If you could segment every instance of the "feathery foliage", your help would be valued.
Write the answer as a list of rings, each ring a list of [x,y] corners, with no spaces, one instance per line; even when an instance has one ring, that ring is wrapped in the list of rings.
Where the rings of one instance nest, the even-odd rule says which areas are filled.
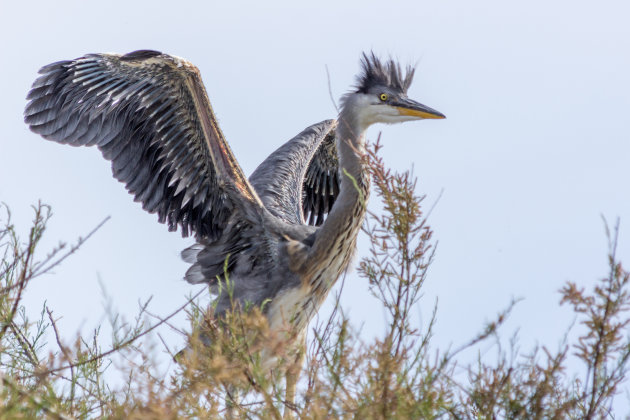
[[[60,337],[56,312],[44,305],[37,319],[29,319],[22,300],[31,281],[44,274],[75,253],[87,237],[70,246],[62,243],[40,260],[37,248],[51,214],[47,205],[35,205],[33,224],[24,241],[18,236],[6,206],[0,217],[0,380],[0,419],[59,418],[165,419],[218,417],[276,419],[289,416],[306,419],[408,419],[412,418],[459,419],[594,419],[619,417],[612,410],[613,400],[618,398],[626,378],[630,348],[627,331],[630,320],[630,275],[616,258],[617,228],[610,232],[609,271],[590,291],[569,281],[560,292],[560,302],[575,313],[580,335],[574,342],[564,341],[556,352],[542,346],[523,354],[513,341],[510,349],[502,349],[498,331],[516,302],[512,302],[460,348],[440,350],[431,343],[438,305],[423,300],[421,291],[436,250],[423,206],[424,196],[417,196],[416,180],[410,172],[398,173],[388,171],[379,155],[379,142],[369,148],[364,157],[383,209],[379,214],[370,213],[363,229],[370,241],[369,252],[359,261],[358,274],[366,280],[370,291],[384,309],[387,327],[382,335],[370,340],[362,338],[355,321],[347,317],[339,304],[327,320],[313,323],[295,403],[285,402],[283,373],[298,356],[283,336],[272,335],[260,308],[239,308],[219,321],[197,303],[198,294],[187,299],[180,309],[189,312],[192,350],[179,358],[180,366],[165,376],[155,370],[157,355],[144,343],[175,314],[156,316],[150,314],[147,303],[141,306],[134,324],[113,323],[114,341],[106,351],[98,329],[90,336]],[[474,365],[463,365],[458,359],[463,351],[477,348],[481,342],[496,340],[497,357],[481,356]],[[432,318],[421,326],[412,315],[419,305],[432,305]],[[276,354],[277,364],[271,370],[262,364],[265,352]],[[116,387],[103,377],[106,371],[126,379]],[[581,371],[569,372],[569,361],[580,364]],[[111,359],[122,355],[127,365],[113,364]],[[202,344],[199,333],[211,338],[209,346]]]

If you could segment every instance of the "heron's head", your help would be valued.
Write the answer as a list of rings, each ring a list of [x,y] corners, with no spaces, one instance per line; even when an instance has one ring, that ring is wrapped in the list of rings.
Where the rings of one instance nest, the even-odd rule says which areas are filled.
[[[400,65],[392,60],[381,62],[373,53],[369,54],[364,53],[361,62],[362,71],[357,78],[356,90],[349,92],[342,100],[342,112],[351,113],[358,123],[366,128],[375,123],[386,123],[390,124],[423,119],[442,119],[446,116],[437,111],[411,99],[406,95],[414,74],[414,68],[407,67],[404,77]]]

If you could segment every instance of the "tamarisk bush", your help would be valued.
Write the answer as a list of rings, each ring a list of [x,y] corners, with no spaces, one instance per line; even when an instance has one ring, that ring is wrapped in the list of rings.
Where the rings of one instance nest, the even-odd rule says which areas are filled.
[[[629,413],[614,413],[613,402],[623,394],[630,353],[628,333],[630,302],[630,274],[617,258],[618,224],[609,232],[608,271],[590,290],[569,281],[560,291],[559,301],[576,315],[575,340],[562,342],[556,351],[536,346],[524,354],[514,343],[505,351],[501,346],[501,328],[516,302],[509,302],[491,322],[453,349],[437,349],[431,342],[438,313],[437,304],[423,301],[422,290],[432,260],[437,257],[424,206],[425,197],[417,194],[417,180],[410,172],[396,173],[385,168],[378,141],[364,153],[364,163],[371,174],[374,198],[382,203],[380,212],[369,212],[363,230],[369,245],[367,254],[359,257],[357,272],[385,313],[385,332],[371,339],[362,338],[356,321],[346,315],[338,300],[343,287],[335,289],[335,308],[327,319],[312,322],[307,351],[294,404],[284,400],[283,371],[295,356],[283,337],[271,335],[261,307],[237,307],[220,320],[212,316],[213,308],[200,305],[200,294],[182,298],[182,305],[175,313],[154,315],[147,302],[141,305],[133,323],[112,324],[114,341],[105,347],[98,328],[91,336],[62,337],[57,326],[60,310],[43,305],[37,319],[29,319],[22,300],[31,282],[77,253],[90,234],[71,245],[61,244],[42,258],[37,250],[51,213],[49,206],[36,204],[32,226],[23,241],[11,222],[11,214],[5,206],[0,215],[0,419],[58,418],[165,419],[211,418],[276,419],[287,417],[306,419],[613,419]],[[148,344],[176,313],[185,310],[190,318],[190,351],[166,374],[156,370],[156,360],[173,357],[166,345],[163,354]],[[497,357],[480,357],[474,364],[462,364],[459,355],[489,340],[497,347]],[[431,316],[422,326],[414,315],[420,305],[430,308]],[[275,355],[278,363],[271,371],[260,363],[267,351]],[[104,378],[105,372],[124,378],[115,386]],[[204,345],[199,338],[201,333],[211,339]],[[127,365],[111,361],[120,355]],[[229,276],[219,279],[229,289]],[[578,371],[569,371],[569,365],[579,365]]]

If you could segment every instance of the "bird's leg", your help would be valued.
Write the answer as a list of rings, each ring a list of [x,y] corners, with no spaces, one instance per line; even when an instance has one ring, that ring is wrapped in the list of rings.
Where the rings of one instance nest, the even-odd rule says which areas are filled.
[[[292,418],[292,413],[294,406],[297,383],[304,359],[306,346],[306,336],[304,333],[302,337],[298,338],[297,343],[295,357],[288,367],[286,373],[285,407],[284,412],[284,419],[288,419]]]

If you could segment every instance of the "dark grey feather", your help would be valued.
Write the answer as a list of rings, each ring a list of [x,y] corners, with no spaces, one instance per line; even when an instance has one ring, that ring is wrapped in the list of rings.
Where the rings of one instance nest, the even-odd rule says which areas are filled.
[[[96,145],[107,159],[112,161],[112,170],[115,177],[122,182],[148,212],[157,212],[160,222],[168,222],[170,231],[180,226],[183,236],[193,231],[199,238],[218,239],[239,201],[241,205],[257,207],[261,204],[240,170],[216,123],[196,68],[183,60],[156,51],[140,50],[122,56],[110,54],[90,54],[72,61],[61,61],[43,67],[27,98],[29,102],[25,109],[25,121],[33,131],[48,139],[75,146]],[[204,132],[202,118],[209,120],[209,133]],[[224,188],[227,183],[237,184],[240,188]]]
[[[301,224],[305,221],[312,225],[320,225],[332,207],[339,191],[338,165],[335,141],[335,122],[331,119],[309,127],[279,148],[260,164],[250,177],[250,182],[257,192],[267,209],[274,215],[291,224]],[[321,187],[331,185],[332,189]]]

